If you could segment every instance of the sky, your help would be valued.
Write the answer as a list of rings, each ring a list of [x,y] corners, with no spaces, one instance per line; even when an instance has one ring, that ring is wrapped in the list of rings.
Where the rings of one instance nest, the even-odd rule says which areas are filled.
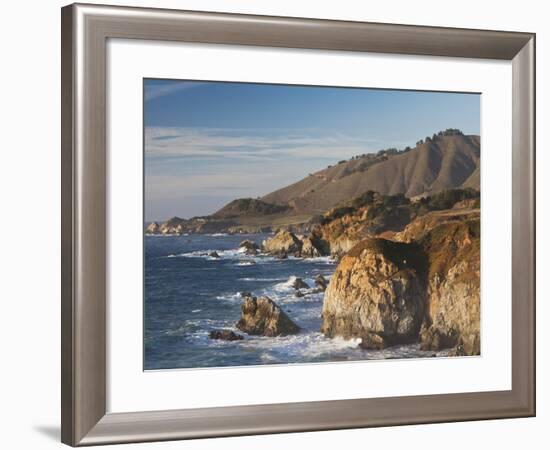
[[[390,147],[401,149],[437,132],[449,128],[459,128],[466,134],[480,134],[480,98],[479,94],[430,92],[354,88],[144,79],[145,221],[162,221],[174,216],[185,218],[210,214],[235,198],[258,197],[297,181],[314,172],[340,160]]]

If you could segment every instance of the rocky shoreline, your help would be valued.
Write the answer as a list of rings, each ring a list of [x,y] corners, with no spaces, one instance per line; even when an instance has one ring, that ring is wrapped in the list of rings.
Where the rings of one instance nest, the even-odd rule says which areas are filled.
[[[434,352],[448,349],[451,356],[480,355],[480,226],[478,193],[468,191],[445,194],[443,198],[423,200],[415,204],[401,197],[391,198],[374,193],[355,201],[355,206],[345,206],[330,210],[308,234],[298,234],[286,229],[280,230],[259,245],[250,240],[241,241],[240,248],[247,254],[263,253],[279,258],[308,258],[330,255],[339,261],[330,282],[322,277],[315,280],[316,292],[324,292],[321,331],[328,338],[360,339],[359,349],[378,350],[405,344],[419,344],[421,350]],[[273,337],[299,333],[301,328],[269,297],[255,297],[250,293],[244,293],[240,317],[234,326],[245,334]],[[296,297],[304,296],[310,287],[297,277],[294,285]]]

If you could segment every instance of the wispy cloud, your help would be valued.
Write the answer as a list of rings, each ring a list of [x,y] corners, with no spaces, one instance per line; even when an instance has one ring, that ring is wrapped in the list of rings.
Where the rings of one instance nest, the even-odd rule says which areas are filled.
[[[351,136],[338,133],[328,133],[321,130],[300,130],[284,131],[266,130],[262,131],[254,130],[237,130],[233,129],[148,127],[145,131],[145,150],[147,158],[208,158],[217,157],[225,159],[289,158],[293,157],[308,158],[338,159],[343,155],[351,155],[376,151],[380,143],[375,140]]]
[[[182,90],[187,90],[195,88],[203,85],[206,83],[198,82],[176,82],[172,83],[155,84],[147,83],[146,82],[145,87],[144,98],[146,102],[154,99],[169,95]]]
[[[359,154],[379,150],[381,143],[375,140],[317,129],[249,129],[146,127],[145,132],[145,181],[146,211],[148,219],[157,219],[177,215],[185,217],[211,213],[233,198],[261,196],[297,181],[311,173],[337,161]]]
[[[216,196],[226,194],[230,191],[232,195],[237,195],[251,196],[255,193],[258,195],[271,191],[280,179],[285,177],[280,174],[258,173],[244,170],[242,171],[233,171],[229,173],[212,173],[181,176],[159,175],[151,175],[147,176],[146,192],[149,198],[180,198],[193,195]]]

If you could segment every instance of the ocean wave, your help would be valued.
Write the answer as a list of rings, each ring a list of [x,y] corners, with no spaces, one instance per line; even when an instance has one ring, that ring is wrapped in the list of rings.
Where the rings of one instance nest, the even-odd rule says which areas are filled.
[[[250,266],[255,265],[255,262],[253,261],[241,261],[236,264],[238,266]]]
[[[230,293],[219,295],[215,297],[218,300],[227,301],[233,303],[239,302],[238,303],[242,302],[242,297],[240,292],[237,293]]]
[[[243,342],[243,346],[250,349],[261,350],[268,353],[272,361],[277,362],[284,362],[289,360],[298,361],[310,361],[314,359],[330,353],[352,350],[356,352],[361,339],[351,339],[347,340],[339,337],[332,338],[328,338],[319,332],[311,332],[273,338],[265,337],[248,337]]]
[[[285,279],[283,278],[262,278],[246,277],[245,277],[237,279],[240,281],[258,281],[262,282],[262,281],[266,282],[273,281],[282,281]]]
[[[331,256],[323,256],[319,257],[305,258],[303,260],[304,262],[313,263],[319,263],[321,262],[327,264],[334,265],[336,264],[336,260]]]
[[[266,254],[248,255],[245,254],[246,249],[242,247],[237,249],[230,249],[224,250],[214,249],[198,250],[176,254],[170,254],[162,257],[165,258],[202,258],[210,261],[227,260],[238,260],[241,265],[264,264],[272,262],[277,259],[272,256]],[[219,258],[210,256],[214,252],[218,254]]]
[[[273,286],[273,290],[278,291],[293,291],[295,290],[293,286],[296,281],[298,277],[294,276],[290,276],[287,280],[281,283],[279,283]]]

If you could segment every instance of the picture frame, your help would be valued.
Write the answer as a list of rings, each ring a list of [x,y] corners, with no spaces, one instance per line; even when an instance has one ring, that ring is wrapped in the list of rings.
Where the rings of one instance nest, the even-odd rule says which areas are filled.
[[[62,399],[62,442],[74,446],[354,428],[535,416],[535,34],[528,33],[275,17],[96,5],[74,4],[62,8],[62,281]],[[190,409],[114,413],[107,413],[107,247],[106,50],[107,40],[114,38],[364,52],[445,57],[482,58],[512,62],[513,107],[512,118],[513,187],[512,194],[512,390],[501,391],[321,401]]]

